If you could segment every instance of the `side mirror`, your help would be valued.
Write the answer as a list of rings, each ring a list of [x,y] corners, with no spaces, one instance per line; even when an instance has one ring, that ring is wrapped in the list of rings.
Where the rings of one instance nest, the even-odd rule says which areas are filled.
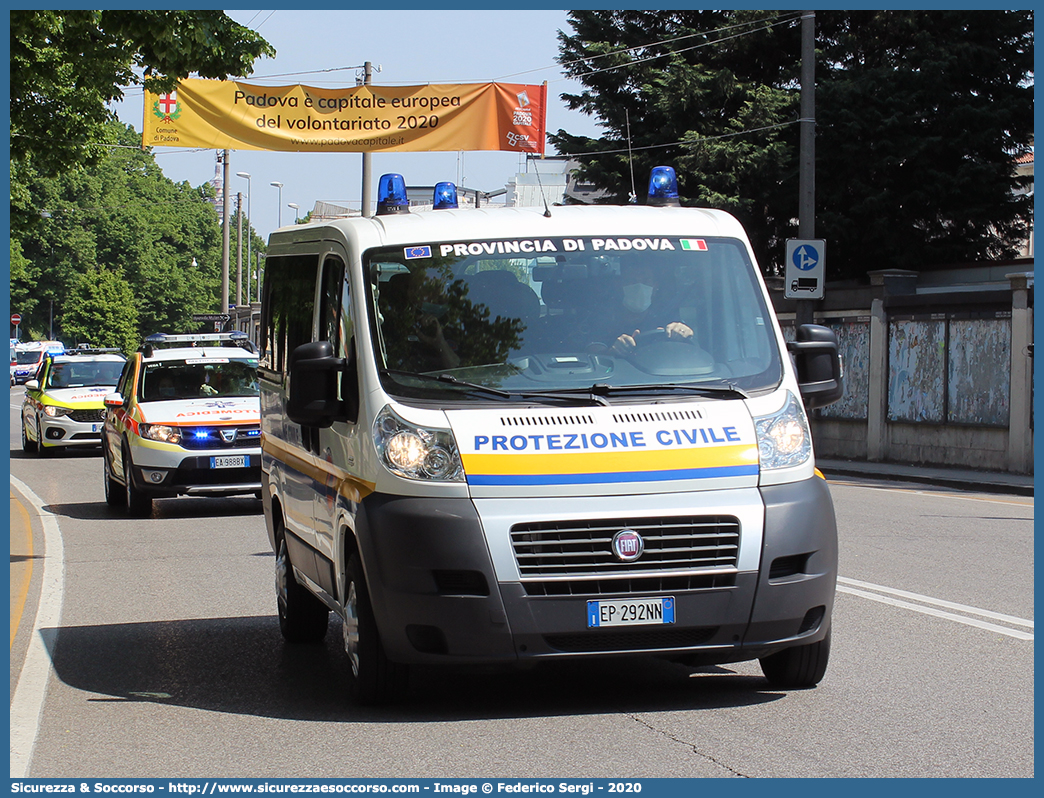
[[[337,376],[345,367],[345,360],[333,356],[333,344],[327,340],[299,345],[289,356],[289,394],[287,404],[287,415],[295,423],[305,426],[325,428],[330,426],[343,412],[337,390]]]
[[[28,390],[39,390],[39,384],[38,380],[34,379],[29,379],[25,384],[25,388]]]
[[[840,399],[843,393],[842,366],[835,333],[826,326],[806,324],[798,327],[796,331],[796,340],[788,343],[788,350],[791,354],[796,368],[800,392],[807,409],[826,406]]]
[[[124,402],[122,395],[117,392],[105,395],[103,403],[106,408],[116,409],[122,406]]]

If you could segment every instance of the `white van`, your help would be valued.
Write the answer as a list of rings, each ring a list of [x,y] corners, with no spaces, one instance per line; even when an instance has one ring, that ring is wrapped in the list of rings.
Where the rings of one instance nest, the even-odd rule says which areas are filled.
[[[827,484],[815,467],[806,409],[839,399],[842,381],[836,341],[829,329],[806,324],[787,346],[746,236],[738,221],[724,212],[678,207],[671,173],[654,175],[648,206],[408,210],[401,176],[382,177],[377,216],[282,228],[271,236],[266,263],[259,362],[264,514],[275,553],[279,622],[286,641],[317,642],[326,635],[329,610],[340,616],[356,700],[379,701],[395,695],[411,664],[519,663],[568,657],[654,655],[698,665],[758,659],[774,686],[805,687],[817,684],[827,667],[837,559],[835,518]]]

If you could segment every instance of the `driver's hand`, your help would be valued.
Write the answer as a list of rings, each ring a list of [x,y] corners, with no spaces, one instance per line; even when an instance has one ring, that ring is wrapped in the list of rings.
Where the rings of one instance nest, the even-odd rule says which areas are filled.
[[[612,348],[617,353],[623,355],[628,354],[636,348],[635,336],[639,335],[639,330],[635,330],[631,335],[625,334],[620,335],[616,340]]]
[[[691,341],[693,334],[693,330],[688,326],[681,322],[670,322],[666,327],[667,339],[677,339],[685,341]]]

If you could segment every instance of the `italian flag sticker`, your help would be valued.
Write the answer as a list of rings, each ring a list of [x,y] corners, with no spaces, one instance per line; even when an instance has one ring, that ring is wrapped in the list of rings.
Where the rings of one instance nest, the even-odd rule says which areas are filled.
[[[700,251],[707,251],[708,247],[704,239],[681,239],[680,243],[683,250]]]

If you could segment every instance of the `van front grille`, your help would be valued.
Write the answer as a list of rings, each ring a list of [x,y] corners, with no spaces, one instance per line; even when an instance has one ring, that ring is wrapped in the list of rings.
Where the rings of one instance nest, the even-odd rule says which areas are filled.
[[[639,584],[650,578],[667,583],[661,577],[698,576],[713,580],[716,570],[721,576],[733,575],[737,568],[741,526],[737,517],[712,515],[657,518],[621,518],[575,521],[521,523],[513,526],[510,533],[513,550],[522,580],[588,581],[607,580],[625,580]],[[614,535],[624,529],[632,530],[642,537],[644,551],[635,562],[621,562],[613,555],[612,544]],[[685,589],[671,584],[660,589]],[[715,588],[719,584],[698,585]]]

